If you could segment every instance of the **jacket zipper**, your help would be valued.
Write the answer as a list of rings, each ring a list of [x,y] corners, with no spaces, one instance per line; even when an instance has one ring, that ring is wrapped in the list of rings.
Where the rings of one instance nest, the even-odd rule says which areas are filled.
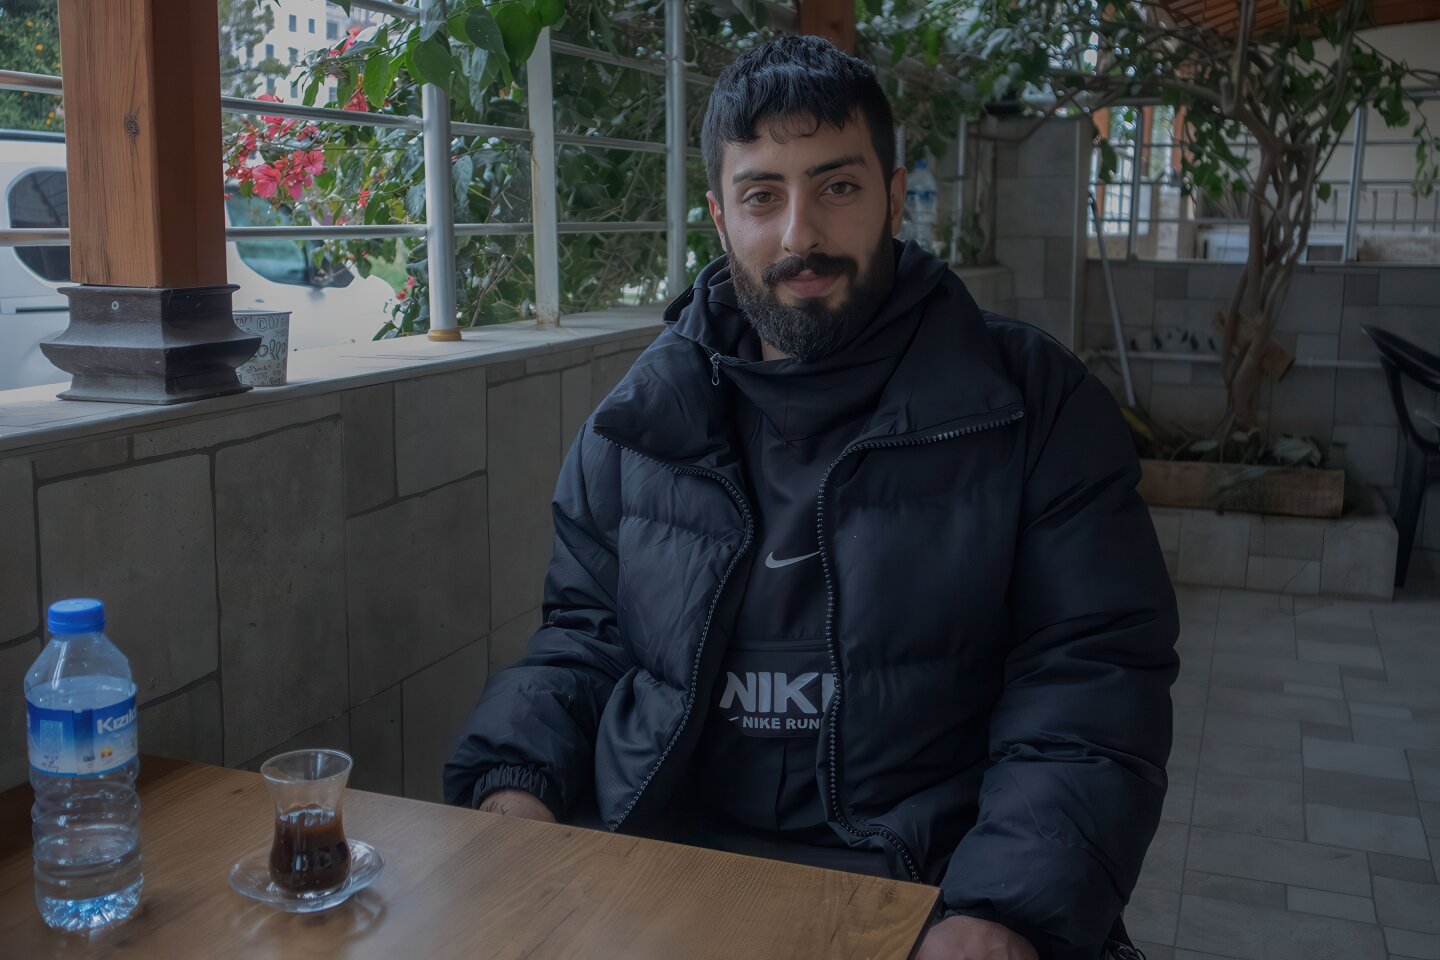
[[[845,448],[830,465],[822,478],[817,503],[817,539],[826,583],[827,603],[825,638],[834,678],[834,692],[829,705],[828,776],[828,797],[833,818],[855,838],[880,835],[897,849],[913,882],[921,882],[921,874],[912,853],[893,831],[881,826],[857,827],[844,815],[840,802],[836,764],[838,737],[838,716],[843,694],[843,681],[833,633],[835,602],[834,580],[829,554],[826,547],[824,517],[826,496],[829,479],[835,468],[852,453],[867,450],[922,445],[974,434],[991,428],[1013,424],[1024,418],[1024,409],[1012,411],[1009,415],[960,429],[920,438],[868,441]]]
[[[699,672],[704,648],[719,601],[732,574],[752,543],[754,526],[751,509],[741,490],[718,472],[698,467],[681,467],[649,456],[597,433],[603,439],[619,448],[672,471],[679,475],[696,475],[709,477],[722,484],[741,511],[745,524],[743,541],[723,573],[719,583],[712,595],[693,661],[683,714],[675,732],[625,809],[613,829],[618,830],[628,817],[683,733],[693,711]],[[718,380],[718,363],[715,376]]]

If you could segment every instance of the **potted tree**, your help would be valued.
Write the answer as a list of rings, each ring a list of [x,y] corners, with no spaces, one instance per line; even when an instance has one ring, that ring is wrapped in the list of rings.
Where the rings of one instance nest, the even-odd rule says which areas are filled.
[[[1183,120],[1182,188],[1243,210],[1247,228],[1247,256],[1227,306],[1214,318],[1227,395],[1226,411],[1206,437],[1184,436],[1158,426],[1140,410],[1126,410],[1143,448],[1157,461],[1146,465],[1150,502],[1181,496],[1180,505],[1230,506],[1262,511],[1338,516],[1343,486],[1339,474],[1263,468],[1265,461],[1319,464],[1319,451],[1293,441],[1286,450],[1260,442],[1256,405],[1263,383],[1283,377],[1294,361],[1272,336],[1293,275],[1307,247],[1316,202],[1330,199],[1330,186],[1319,179],[1356,112],[1373,108],[1388,127],[1410,129],[1417,140],[1416,190],[1429,194],[1437,173],[1437,141],[1410,89],[1435,86],[1440,75],[1389,59],[1358,34],[1368,23],[1369,1],[1238,0],[1235,19],[1222,26],[1177,16],[1163,0],[1034,0],[1024,3],[967,0],[891,1],[862,26],[861,37],[887,49],[898,68],[929,68],[932,84],[945,84],[949,99],[975,114],[980,105],[1019,91],[1037,115],[1094,115],[1119,103],[1141,99],[1172,106]],[[939,99],[924,83],[907,79],[907,87],[926,91],[905,109],[923,124]],[[1101,176],[1114,174],[1117,152],[1100,136]],[[1231,146],[1243,136],[1255,145],[1248,157]],[[1176,460],[1201,461],[1192,467],[1158,466]]]

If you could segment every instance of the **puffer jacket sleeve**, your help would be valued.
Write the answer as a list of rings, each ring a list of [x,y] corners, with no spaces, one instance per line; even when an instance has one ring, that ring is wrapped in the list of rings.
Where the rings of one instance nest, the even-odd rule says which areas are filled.
[[[448,804],[478,806],[487,794],[503,788],[521,788],[541,799],[559,819],[565,819],[578,799],[592,790],[596,733],[601,713],[617,680],[632,667],[619,639],[616,613],[617,559],[615,549],[619,449],[591,433],[588,423],[568,452],[559,477],[552,507],[555,531],[554,550],[544,587],[543,624],[530,640],[522,659],[493,675],[461,731],[459,742],[444,769],[444,797]]]
[[[982,784],[979,819],[958,846],[940,886],[946,911],[999,921],[1028,937],[1049,960],[1094,960],[1132,891],[1160,817],[1173,724],[1169,691],[1179,665],[1173,649],[1178,630],[1175,600],[1148,510],[1136,491],[1140,465],[1115,402],[1100,382],[1069,358],[1069,374],[1057,400],[1040,400],[1028,419],[1047,428],[1028,444],[1021,527],[1009,596],[1015,639],[1005,665],[1004,687],[990,719],[990,766]]]

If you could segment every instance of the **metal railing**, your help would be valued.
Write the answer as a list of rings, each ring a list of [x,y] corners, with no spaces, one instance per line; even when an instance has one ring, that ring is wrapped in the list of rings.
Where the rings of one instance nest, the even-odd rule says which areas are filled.
[[[1418,141],[1404,137],[1372,137],[1368,135],[1368,110],[1357,110],[1351,131],[1337,142],[1337,150],[1350,149],[1348,168],[1340,177],[1328,176],[1319,181],[1330,186],[1330,198],[1313,202],[1312,245],[1336,247],[1340,262],[1356,262],[1363,228],[1396,233],[1440,234],[1440,199],[1418,197],[1408,204],[1404,198],[1412,196],[1410,179],[1365,178],[1366,154],[1376,148],[1404,148],[1413,150]],[[1186,215],[1184,207],[1173,217],[1160,213],[1162,200],[1186,201],[1179,194],[1178,171],[1167,168],[1163,177],[1152,176],[1148,169],[1155,151],[1183,151],[1187,145],[1181,140],[1141,140],[1112,144],[1118,155],[1117,177],[1107,182],[1098,178],[1098,150],[1090,168],[1090,189],[1105,198],[1101,218],[1103,234],[1108,238],[1125,238],[1125,257],[1136,259],[1141,238],[1163,225],[1186,225],[1204,228],[1218,238],[1226,235],[1223,227],[1245,228],[1246,220],[1234,211],[1218,213],[1204,200]],[[1248,162],[1254,144],[1239,140],[1229,146]],[[1410,91],[1417,98],[1428,101],[1440,100],[1440,95],[1432,91]],[[1094,224],[1087,219],[1087,234],[1096,238]],[[1387,203],[1391,211],[1387,218],[1382,211]]]
[[[425,162],[426,219],[423,223],[379,225],[249,226],[226,228],[226,240],[370,238],[422,238],[426,241],[431,339],[459,340],[455,294],[455,237],[529,235],[533,237],[537,315],[540,326],[558,324],[560,300],[558,236],[590,233],[667,233],[667,292],[675,297],[685,284],[687,245],[686,160],[701,154],[687,144],[686,85],[713,86],[714,79],[685,68],[685,0],[665,0],[664,61],[645,61],[550,38],[550,29],[544,29],[527,64],[526,95],[530,127],[524,128],[451,121],[447,92],[429,83],[421,84],[421,116],[381,114],[226,96],[219,98],[223,112],[240,115],[261,115],[420,132]],[[665,143],[555,132],[552,57],[556,53],[664,77],[666,133]],[[556,191],[556,149],[562,146],[617,149],[666,155],[666,221],[559,221]],[[532,160],[532,221],[454,224],[449,158],[450,140],[459,135],[529,142]],[[412,21],[444,11],[443,0],[422,0],[419,7],[382,0],[353,0],[352,7]],[[57,246],[69,243],[68,228],[0,229],[0,246]],[[62,78],[0,70],[0,89],[61,96]]]

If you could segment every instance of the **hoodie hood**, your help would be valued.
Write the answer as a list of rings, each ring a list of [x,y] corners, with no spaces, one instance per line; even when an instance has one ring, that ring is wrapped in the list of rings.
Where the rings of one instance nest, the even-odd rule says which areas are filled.
[[[790,375],[822,375],[880,344],[895,332],[894,320],[910,321],[913,328],[861,434],[861,440],[919,434],[1021,408],[1020,390],[1006,374],[983,317],[958,277],[943,263],[913,242],[895,243],[896,277],[890,294],[871,322],[831,356],[810,365],[786,360]],[[718,258],[703,269],[694,284],[664,310],[665,329],[595,412],[591,420],[596,434],[648,457],[677,465],[692,465],[729,473],[739,461],[733,434],[733,384],[719,373],[725,358],[758,357],[754,335],[737,302],[727,257]]]

